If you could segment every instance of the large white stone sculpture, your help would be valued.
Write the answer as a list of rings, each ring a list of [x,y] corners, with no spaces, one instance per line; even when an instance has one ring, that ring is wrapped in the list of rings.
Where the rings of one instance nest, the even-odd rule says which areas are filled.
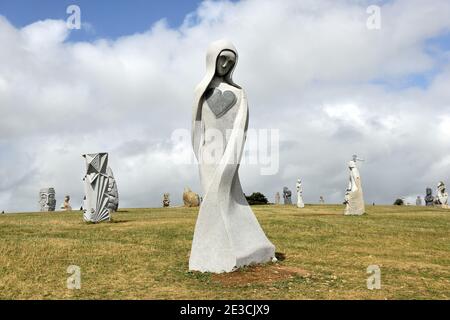
[[[86,174],[82,181],[84,181],[85,197],[83,203],[84,212],[83,217],[86,222],[91,222],[96,223],[107,220],[110,221],[111,217],[111,211],[108,207],[109,201],[108,189],[109,183],[109,179],[107,171],[108,163],[108,153],[97,153],[95,154],[87,154],[83,155],[86,161]]]
[[[42,188],[44,189],[40,189],[39,196],[40,211],[46,212],[49,211],[55,211],[56,204],[55,189],[53,188]]]
[[[200,177],[204,196],[200,208],[195,229],[189,263],[189,270],[218,273],[231,271],[243,266],[258,263],[264,263],[275,259],[275,247],[267,238],[245,198],[240,182],[238,172],[248,126],[248,106],[245,91],[232,81],[232,74],[238,58],[236,49],[229,41],[221,40],[212,43],[208,49],[206,60],[206,75],[196,88],[193,109],[192,143],[194,152],[199,163]]]
[[[298,179],[296,184],[297,196],[297,207],[302,208],[305,206],[304,203],[302,194],[303,192],[302,184],[301,179]]]
[[[349,182],[348,187],[345,194],[345,199],[344,203],[346,206],[344,214],[347,215],[361,215],[365,213],[365,206],[363,196],[360,174],[358,169],[356,165],[356,161],[362,161],[362,159],[359,159],[355,156],[353,156],[353,160],[349,161],[348,165],[349,169]]]
[[[446,188],[444,183],[441,180],[438,184],[437,189],[437,197],[438,205],[439,203],[442,207],[443,208],[449,208],[448,203],[448,193],[446,192]]]
[[[112,211],[110,212],[117,212],[119,204],[119,197],[118,193],[117,184],[113,174],[112,170],[108,165],[107,169],[108,183],[107,193],[108,197],[108,203],[107,207]]]

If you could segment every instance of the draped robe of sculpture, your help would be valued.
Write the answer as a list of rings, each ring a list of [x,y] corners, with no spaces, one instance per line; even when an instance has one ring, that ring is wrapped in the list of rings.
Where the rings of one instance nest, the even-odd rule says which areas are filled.
[[[107,207],[113,212],[117,212],[119,204],[119,198],[116,180],[115,179],[111,168],[107,166],[108,186],[107,191],[108,199],[108,203]]]
[[[247,100],[244,90],[234,83],[231,76],[237,61],[237,51],[231,43],[225,40],[221,40],[210,44],[207,55],[207,74],[196,88],[193,109],[192,143],[194,152],[198,161],[201,181],[204,196],[199,211],[193,239],[189,263],[189,269],[203,272],[229,272],[246,265],[271,261],[275,255],[275,246],[268,240],[246,200],[240,182],[238,172],[248,125],[248,109]],[[228,72],[222,75],[220,84],[216,82],[220,69],[216,69],[220,61],[224,61],[234,53],[235,61]],[[213,134],[220,135],[219,139],[210,139]],[[213,87],[213,81],[218,85]]]
[[[298,179],[296,184],[297,196],[297,207],[302,208],[305,206],[304,203],[302,193],[303,193],[302,184],[300,179]]]
[[[344,215],[361,215],[365,213],[365,206],[363,196],[360,174],[358,169],[354,160],[350,160],[349,163],[349,171],[350,175],[349,180],[349,184],[345,196],[345,202],[346,206]]]
[[[93,222],[95,223],[111,219],[111,210],[108,209],[109,197],[107,193],[109,181],[109,178],[107,173],[108,157],[108,153],[99,153],[95,154],[87,154],[83,155],[86,161],[86,174],[84,178],[85,198],[83,202],[83,206],[84,212],[83,217],[86,222]]]

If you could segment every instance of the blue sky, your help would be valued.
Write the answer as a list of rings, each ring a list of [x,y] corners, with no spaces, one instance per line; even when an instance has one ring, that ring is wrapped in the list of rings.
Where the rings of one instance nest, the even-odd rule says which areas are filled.
[[[161,19],[166,18],[169,26],[174,27],[180,25],[187,14],[195,10],[201,1],[199,0],[170,0],[160,1],[138,0],[126,1],[128,0],[83,0],[79,1],[71,0],[41,0],[37,1],[23,0],[2,0],[0,3],[0,14],[6,17],[11,23],[17,27],[22,27],[39,20],[52,19],[67,19],[66,8],[71,4],[77,5],[81,8],[82,21],[89,23],[93,26],[94,30],[92,33],[82,29],[73,31],[69,40],[75,41],[84,40],[93,40],[99,38],[109,38],[113,39],[122,36],[147,31],[153,23]]]

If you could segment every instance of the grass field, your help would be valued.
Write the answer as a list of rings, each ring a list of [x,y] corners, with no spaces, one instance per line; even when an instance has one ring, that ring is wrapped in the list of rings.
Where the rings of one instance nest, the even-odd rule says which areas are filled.
[[[343,206],[333,205],[312,205],[302,209],[291,206],[272,206],[253,206],[262,227],[279,252],[286,254],[285,260],[258,267],[249,267],[233,273],[217,275],[188,272],[188,258],[198,208],[122,209],[113,216],[114,223],[85,224],[79,211],[68,213],[43,213],[0,215],[0,299],[450,299],[450,210],[409,206],[367,206],[367,215],[356,217],[342,216]],[[381,290],[368,290],[366,284],[368,265],[378,265],[381,269]],[[66,284],[68,265],[80,266],[82,286],[80,290],[68,290]]]

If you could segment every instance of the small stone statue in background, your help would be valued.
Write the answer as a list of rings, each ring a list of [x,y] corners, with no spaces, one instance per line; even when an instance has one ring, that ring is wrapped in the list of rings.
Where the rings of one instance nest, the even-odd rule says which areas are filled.
[[[170,200],[169,198],[170,194],[168,193],[164,193],[163,198],[163,207],[169,207],[170,205]]]
[[[432,194],[432,189],[430,188],[426,188],[426,195],[424,200],[425,200],[426,207],[427,206],[433,206],[434,204],[434,196]]]
[[[291,205],[292,203],[291,196],[292,194],[290,190],[286,187],[284,187],[283,190],[283,194],[284,204],[287,205]]]
[[[280,201],[281,197],[279,192],[278,191],[275,195],[275,204],[279,205],[280,203]]]
[[[422,200],[420,196],[417,196],[416,201],[416,206],[422,206]]]
[[[324,198],[325,197],[321,196],[319,198],[319,204],[324,204],[325,203]]]
[[[441,205],[442,208],[448,208],[448,193],[446,192],[446,188],[444,183],[441,181],[440,181],[437,187],[437,191],[436,204]]]
[[[65,211],[70,211],[72,210],[72,206],[71,208],[69,201],[70,201],[70,196],[68,195],[66,195],[64,199],[64,203],[62,204],[61,209],[63,209]]]
[[[39,201],[40,207],[40,211],[55,211],[56,204],[55,189],[53,188],[44,188],[40,190],[39,195],[40,200]]]
[[[297,196],[297,207],[302,208],[305,206],[303,201],[302,192],[303,192],[302,183],[300,179],[298,179],[296,184]]]
[[[188,186],[184,189],[183,196],[183,201],[185,206],[188,207],[198,207],[200,204],[200,198],[198,194],[192,191],[191,190]]]

